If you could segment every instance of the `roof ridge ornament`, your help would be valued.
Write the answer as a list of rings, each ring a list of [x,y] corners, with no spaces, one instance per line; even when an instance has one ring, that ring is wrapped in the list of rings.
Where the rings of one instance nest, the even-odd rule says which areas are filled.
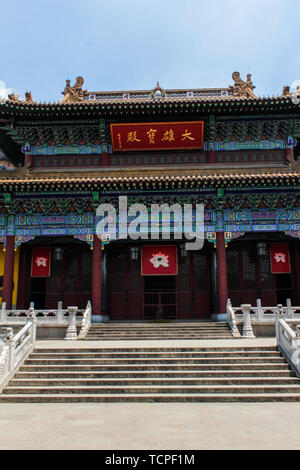
[[[65,104],[82,102],[84,98],[84,94],[87,92],[82,89],[82,88],[84,81],[83,77],[79,76],[78,76],[74,85],[72,87],[70,84],[71,82],[68,78],[66,81],[66,85],[64,90],[61,94],[65,96],[64,97],[60,102],[60,104]]]
[[[157,83],[156,87],[152,90],[151,95],[152,98],[156,100],[160,100],[166,98],[166,93],[164,89],[160,87],[159,81],[157,81]]]
[[[34,104],[34,101],[33,100],[31,90],[30,92],[28,91],[25,92],[25,97],[26,103],[30,104]]]
[[[14,92],[10,94],[8,94],[8,99],[11,101],[17,102],[21,100],[19,100],[19,95]]]
[[[256,98],[256,96],[253,91],[256,87],[254,86],[252,81],[251,79],[252,75],[251,74],[247,74],[247,80],[245,81],[241,79],[240,74],[239,72],[235,72],[231,75],[234,81],[234,85],[228,87],[233,91],[233,95],[236,97],[247,98]]]

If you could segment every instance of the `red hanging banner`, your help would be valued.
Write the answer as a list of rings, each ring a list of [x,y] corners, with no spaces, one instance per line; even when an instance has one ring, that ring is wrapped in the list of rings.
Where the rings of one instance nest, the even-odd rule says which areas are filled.
[[[204,125],[204,121],[189,121],[185,122],[169,122],[147,123],[139,123],[111,124],[111,135],[113,151],[130,151],[163,150],[186,149],[201,149],[203,145]]]
[[[33,247],[32,252],[31,276],[32,277],[50,277],[51,257],[51,248],[43,247]]]
[[[272,274],[286,274],[291,273],[291,267],[290,260],[289,247],[288,243],[270,243],[270,254],[271,270]]]
[[[143,246],[141,253],[141,275],[145,276],[162,275],[177,275],[178,273],[177,246],[173,245],[156,245],[152,246]]]

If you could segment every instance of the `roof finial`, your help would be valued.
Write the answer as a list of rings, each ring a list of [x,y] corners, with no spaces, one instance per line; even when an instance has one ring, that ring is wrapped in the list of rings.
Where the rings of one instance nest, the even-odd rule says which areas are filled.
[[[231,75],[234,81],[234,85],[228,88],[232,89],[233,93],[236,97],[251,98],[255,98],[256,96],[253,91],[255,88],[251,79],[252,76],[249,72],[247,75],[247,80],[245,81],[242,80],[239,72],[235,72]]]
[[[83,77],[79,76],[78,78],[77,76],[74,86],[70,85],[71,81],[70,80],[66,80],[66,85],[64,90],[62,93],[64,96],[60,103],[63,104],[74,103],[78,102],[83,101],[83,98],[85,91],[82,90],[82,88],[84,81]]]

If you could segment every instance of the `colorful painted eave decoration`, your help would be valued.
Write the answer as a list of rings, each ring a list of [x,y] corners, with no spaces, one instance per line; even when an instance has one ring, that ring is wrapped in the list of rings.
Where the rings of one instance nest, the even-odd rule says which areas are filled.
[[[191,149],[203,149],[204,121],[187,121],[185,122],[167,122],[145,123],[111,124],[111,138],[114,151],[133,151]]]

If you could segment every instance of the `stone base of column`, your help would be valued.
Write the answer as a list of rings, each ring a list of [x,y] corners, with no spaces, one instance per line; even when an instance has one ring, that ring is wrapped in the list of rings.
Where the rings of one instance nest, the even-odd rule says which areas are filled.
[[[221,313],[217,314],[212,314],[211,317],[212,321],[221,322],[227,321],[227,314],[225,313]]]
[[[110,317],[107,315],[92,315],[91,319],[92,323],[108,323],[110,321]]]

